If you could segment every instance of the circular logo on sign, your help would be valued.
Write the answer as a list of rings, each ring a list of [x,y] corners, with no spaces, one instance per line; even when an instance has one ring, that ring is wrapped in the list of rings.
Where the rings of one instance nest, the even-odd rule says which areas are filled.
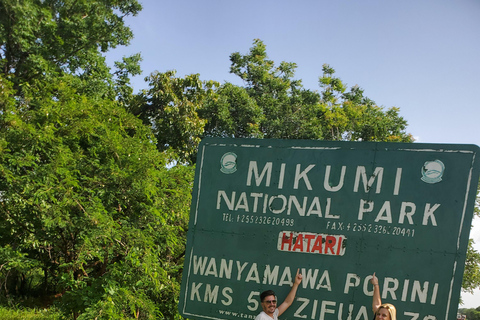
[[[228,152],[223,155],[221,159],[221,167],[220,171],[226,174],[230,174],[236,172],[237,168],[236,167],[236,162],[237,156],[236,154],[232,152]]]
[[[441,181],[445,168],[445,167],[442,161],[438,160],[433,160],[435,161],[426,161],[423,166],[422,169],[422,181],[433,184]]]

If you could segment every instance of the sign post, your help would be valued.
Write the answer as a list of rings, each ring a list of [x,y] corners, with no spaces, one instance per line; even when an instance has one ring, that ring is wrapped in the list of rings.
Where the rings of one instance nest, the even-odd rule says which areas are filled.
[[[472,145],[423,144],[282,140],[232,139],[210,138],[202,141],[198,155],[179,308],[184,317],[196,319],[253,319],[261,310],[259,295],[263,290],[273,289],[281,302],[287,296],[298,267],[304,276],[293,305],[282,315],[282,319],[331,319],[366,320],[373,317],[371,308],[373,289],[369,280],[374,271],[379,279],[383,302],[395,304],[400,319],[446,320],[455,318],[459,299],[469,234],[479,177],[479,147]]]

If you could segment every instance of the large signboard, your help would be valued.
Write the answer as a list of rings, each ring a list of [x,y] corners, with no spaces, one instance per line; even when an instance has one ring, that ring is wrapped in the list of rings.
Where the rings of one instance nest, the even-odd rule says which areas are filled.
[[[469,145],[420,144],[237,139],[212,138],[202,141],[198,155],[179,310],[184,317],[195,319],[252,319],[261,311],[259,293],[268,289],[274,290],[281,301],[287,296],[298,268],[303,276],[293,305],[282,315],[281,319],[329,319],[366,320],[374,317],[371,308],[373,289],[368,280],[374,271],[379,279],[383,301],[396,305],[398,319],[440,320],[455,319],[460,292],[469,233],[479,178],[479,146]]]

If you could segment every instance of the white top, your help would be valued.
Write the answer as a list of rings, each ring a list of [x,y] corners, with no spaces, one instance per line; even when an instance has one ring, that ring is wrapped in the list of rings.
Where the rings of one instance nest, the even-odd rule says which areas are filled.
[[[275,319],[273,320],[278,320],[278,316],[279,310],[280,309],[276,308],[273,315],[273,318],[271,317],[263,311],[256,316],[255,320],[270,320]]]

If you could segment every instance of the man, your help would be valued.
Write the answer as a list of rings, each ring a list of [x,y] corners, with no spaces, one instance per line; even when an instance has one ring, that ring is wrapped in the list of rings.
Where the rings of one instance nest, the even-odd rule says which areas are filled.
[[[261,293],[260,298],[263,311],[256,316],[255,320],[277,320],[280,315],[284,313],[293,302],[296,294],[297,289],[302,280],[302,276],[299,272],[298,268],[296,275],[292,288],[282,304],[277,307],[277,299],[274,291],[270,290],[265,291]]]

